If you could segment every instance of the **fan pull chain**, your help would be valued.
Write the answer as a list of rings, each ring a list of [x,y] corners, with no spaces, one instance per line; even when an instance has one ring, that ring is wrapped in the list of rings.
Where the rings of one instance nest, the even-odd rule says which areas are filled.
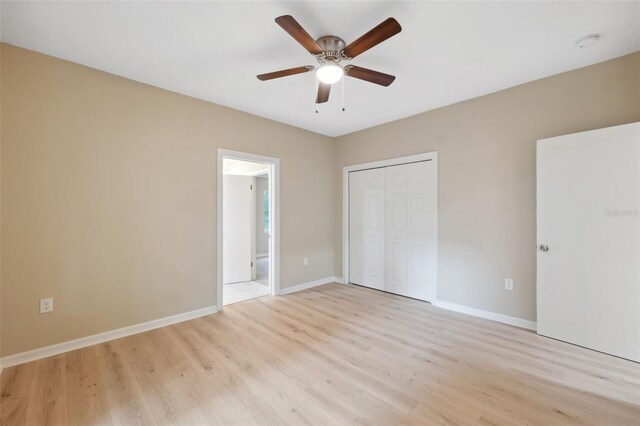
[[[313,78],[314,84],[314,89],[313,93],[317,95],[319,87],[319,81],[317,77],[314,72],[314,80]],[[319,112],[318,104],[314,101],[315,105],[315,113],[318,114]]]
[[[343,113],[345,110],[345,81],[346,79],[344,75],[343,76],[341,80],[342,80],[342,94],[341,92],[342,98],[342,107],[341,109]]]

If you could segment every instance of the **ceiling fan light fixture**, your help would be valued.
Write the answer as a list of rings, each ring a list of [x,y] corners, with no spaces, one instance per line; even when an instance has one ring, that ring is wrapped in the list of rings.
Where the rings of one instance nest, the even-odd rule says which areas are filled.
[[[338,64],[334,62],[327,62],[316,69],[316,75],[319,81],[325,84],[333,84],[339,81],[344,75],[344,71],[343,67]]]
[[[402,27],[395,19],[390,17],[359,38],[347,45],[342,38],[332,35],[326,35],[314,40],[304,28],[290,15],[276,17],[275,22],[310,53],[314,56],[319,66],[308,65],[257,75],[259,81],[265,81],[315,71],[318,82],[317,86],[316,105],[328,102],[332,86],[346,76],[382,86],[387,87],[395,80],[395,76],[360,67],[350,64],[345,67],[340,65],[340,61],[350,61],[354,58],[402,31]]]

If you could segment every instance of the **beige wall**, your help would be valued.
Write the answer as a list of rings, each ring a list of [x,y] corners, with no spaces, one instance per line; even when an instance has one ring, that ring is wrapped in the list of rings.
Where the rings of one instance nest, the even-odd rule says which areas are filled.
[[[277,157],[281,159],[281,288],[334,275],[334,190],[335,144],[332,139],[19,48],[2,45],[1,177],[2,287],[2,356],[216,304],[216,160],[218,147]],[[39,315],[38,298],[54,297],[54,313]],[[309,266],[303,267],[302,257],[309,256]],[[308,187],[314,187],[314,197],[308,197]]]
[[[2,326],[2,308],[1,310],[2,302],[2,285],[1,258],[2,245],[1,230],[1,224],[0,226],[0,356],[2,353],[2,332],[1,334]],[[2,85],[2,81],[1,77],[2,71],[2,55],[3,45],[4,44],[0,43],[0,129],[2,126],[2,105],[1,103],[2,93],[1,89]],[[1,130],[0,131],[0,189],[1,187],[1,166],[2,138],[2,134]],[[1,212],[2,208],[1,199],[1,189],[0,191],[0,225],[1,223]],[[2,365],[0,363],[0,374],[2,370]]]
[[[640,120],[640,52],[597,65],[558,75],[338,138],[336,180],[337,184],[335,220],[338,224],[342,219],[342,166],[432,151],[439,151],[439,230],[438,299],[530,320],[536,319],[535,292],[536,233],[535,160],[536,139],[627,123]],[[339,242],[336,246],[336,275],[342,275],[342,251]],[[504,291],[504,280],[507,276],[515,280],[515,291]],[[341,228],[337,227],[336,241],[342,241]]]

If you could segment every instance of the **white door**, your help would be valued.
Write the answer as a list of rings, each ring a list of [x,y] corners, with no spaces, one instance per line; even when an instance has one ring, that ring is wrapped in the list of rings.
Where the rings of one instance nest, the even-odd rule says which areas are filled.
[[[430,301],[435,298],[436,278],[437,240],[437,172],[435,163],[426,161],[409,164],[387,167],[385,176],[387,197],[386,219],[387,239],[386,262],[386,291],[423,300]]]
[[[252,275],[252,232],[254,219],[252,210],[253,202],[252,177],[248,176],[228,175],[223,175],[223,283],[230,283],[251,281]]]
[[[381,290],[385,290],[385,178],[385,172],[383,168],[366,171],[365,178],[365,228],[366,256],[366,269],[364,285],[373,288]]]
[[[437,258],[437,169],[435,163],[428,161],[406,165],[407,197],[407,295],[414,298],[431,301],[435,298]]]
[[[349,178],[350,194],[349,192],[350,238],[350,282],[381,290],[385,289],[385,200],[384,169],[374,169],[350,173]]]
[[[386,209],[386,230],[387,234],[386,253],[386,291],[402,295],[408,295],[407,282],[407,169],[405,165],[399,165],[385,168],[385,175],[387,202]]]
[[[354,172],[349,174],[349,245],[350,251],[349,260],[350,282],[361,285],[365,285],[365,270],[366,266],[365,257],[365,172]]]
[[[636,123],[537,141],[537,237],[539,246],[537,260],[537,323],[540,334],[640,362],[640,124]]]

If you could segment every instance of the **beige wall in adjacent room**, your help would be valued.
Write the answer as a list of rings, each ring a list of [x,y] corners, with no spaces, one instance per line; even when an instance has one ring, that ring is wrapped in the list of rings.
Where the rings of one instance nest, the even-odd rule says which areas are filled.
[[[281,288],[334,275],[334,193],[335,143],[333,139],[160,89],[24,49],[2,45],[1,146],[2,318],[2,352],[3,356],[216,304],[216,169],[217,147],[281,158]],[[53,296],[55,312],[41,315],[38,311],[38,299]],[[309,266],[302,266],[304,257],[309,257]],[[313,197],[308,196],[308,187],[314,187]]]
[[[2,80],[1,76],[2,72],[2,55],[3,45],[4,44],[0,43],[0,189],[1,187],[1,168],[2,160],[1,162],[2,142],[2,134],[1,130],[2,124],[2,107],[1,103],[2,91],[1,89],[2,85]],[[2,256],[1,255],[2,240],[1,235],[1,224],[0,227],[0,357],[2,353],[2,308],[2,283],[1,260]],[[1,189],[0,192],[0,225],[1,223],[1,213],[2,209],[1,198]],[[2,370],[2,365],[0,365],[0,374]]]
[[[256,198],[255,202],[256,210],[255,208],[256,234],[256,255],[264,254],[268,254],[269,250],[269,236],[264,231],[264,192],[268,190],[268,177],[258,177],[255,179],[256,185],[256,189],[255,194]]]
[[[536,320],[536,189],[535,184],[536,140],[553,136],[640,121],[640,52],[620,58],[547,78],[338,138],[335,177],[337,183],[335,220],[339,225],[342,220],[342,166],[432,151],[439,151],[439,233],[438,298],[445,301],[531,320]],[[336,237],[336,275],[342,275],[342,228],[338,226]],[[504,290],[504,278],[514,278],[514,291]]]

